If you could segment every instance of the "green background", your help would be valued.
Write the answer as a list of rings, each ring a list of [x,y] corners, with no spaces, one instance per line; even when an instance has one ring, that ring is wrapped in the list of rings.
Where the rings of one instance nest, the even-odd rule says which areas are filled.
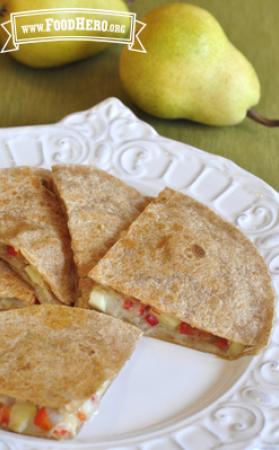
[[[89,108],[106,98],[112,96],[118,97],[131,107],[121,87],[117,71],[119,54],[122,46],[115,45],[105,52],[90,59],[57,69],[47,70],[33,70],[17,63],[8,55],[0,55],[0,80],[1,86],[0,109],[0,127],[56,122],[71,112]],[[262,113],[272,117],[279,116],[279,0],[192,0],[191,3],[204,7],[216,16],[232,41],[250,60],[257,70],[262,86],[262,99],[257,108]],[[231,159],[241,166],[262,178],[279,190],[279,128],[269,129],[256,124],[247,119],[240,125],[233,127],[218,128],[199,125],[184,120],[176,121],[169,121],[153,118],[142,113],[133,107],[137,114],[156,128],[159,133]],[[141,16],[154,7],[167,2],[160,0],[135,0],[130,8]]]

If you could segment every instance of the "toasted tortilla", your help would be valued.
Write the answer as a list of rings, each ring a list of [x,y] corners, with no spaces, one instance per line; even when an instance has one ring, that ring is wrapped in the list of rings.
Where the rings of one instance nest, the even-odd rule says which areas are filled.
[[[36,299],[34,291],[30,288],[28,284],[23,281],[5,262],[0,260],[0,311],[3,310],[26,306],[34,304]]]
[[[69,426],[72,427],[73,435],[77,433],[74,417],[69,418],[70,412],[76,410],[85,402],[92,400],[92,396],[102,388],[106,382],[111,383],[132,353],[137,343],[141,333],[137,328],[115,319],[90,310],[56,305],[40,305],[36,306],[3,312],[0,316],[0,334],[2,338],[0,342],[0,397],[15,399],[19,403],[26,402],[45,408],[52,408],[54,415],[63,409],[65,416],[65,421],[69,421]],[[38,432],[34,427],[28,429],[27,434],[41,435],[52,437],[49,430],[44,428]]]
[[[0,257],[10,264],[23,277],[26,263],[30,265],[36,269],[48,289],[54,302],[60,302],[71,305],[75,300],[76,290],[76,278],[74,264],[70,244],[70,239],[65,218],[53,190],[52,180],[50,172],[42,169],[20,167],[9,169],[1,169],[0,174]],[[19,264],[16,263],[17,258],[10,257],[6,250],[6,246],[11,246],[20,252]],[[40,294],[36,294],[40,302]]]
[[[52,168],[54,182],[68,216],[68,225],[71,237],[71,243],[75,261],[80,279],[80,293],[79,306],[87,306],[88,294],[92,286],[92,281],[87,277],[88,273],[104,255],[119,237],[121,232],[127,228],[143,209],[147,202],[145,198],[134,189],[128,186],[118,179],[100,170],[93,167],[73,165],[59,165]]]
[[[57,305],[41,305],[0,313],[0,332],[2,338],[0,344],[0,395],[1,399],[0,410],[1,419],[0,426],[6,430],[29,435],[57,439],[67,439],[75,437],[84,423],[96,414],[100,400],[108,387],[132,353],[141,334],[137,328],[120,321],[93,311]]]
[[[271,331],[274,312],[274,294],[270,277],[264,261],[253,244],[235,227],[225,221],[208,208],[188,196],[166,188],[144,211],[130,227],[128,231],[108,252],[89,274],[93,281],[127,296],[132,297],[192,326],[237,343],[247,346],[246,353],[256,353],[267,344]]]

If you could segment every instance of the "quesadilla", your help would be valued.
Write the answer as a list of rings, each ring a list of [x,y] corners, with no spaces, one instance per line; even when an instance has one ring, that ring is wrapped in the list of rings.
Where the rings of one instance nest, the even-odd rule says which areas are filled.
[[[274,309],[274,293],[266,265],[254,246],[238,229],[223,220],[208,208],[189,197],[167,188],[144,211],[130,227],[126,235],[121,238],[88,275],[98,284],[92,291],[89,302],[92,307],[137,325],[148,335],[207,352],[213,353],[227,359],[234,359],[243,355],[254,354],[267,344],[272,325]]]
[[[60,303],[71,304],[75,301],[76,278],[69,237],[65,218],[53,190],[51,174],[45,170],[20,167],[20,168],[4,169],[0,171],[0,258],[8,263],[12,269],[34,288],[37,297],[40,303]]]
[[[27,306],[34,304],[36,300],[35,294],[28,284],[23,281],[5,262],[0,260],[0,311]]]
[[[68,219],[68,225],[71,237],[71,243],[80,281],[79,286],[80,296],[78,306],[88,307],[89,294],[92,288],[92,281],[88,277],[88,273],[119,237],[120,233],[127,228],[143,209],[147,200],[134,189],[128,186],[118,179],[104,172],[93,167],[70,165],[59,165],[52,168],[55,186],[65,208]]]
[[[7,430],[30,435],[58,439],[65,439],[74,437],[84,423],[96,414],[101,397],[132,353],[141,334],[140,330],[123,322],[94,311],[57,305],[39,305],[35,307],[23,308],[0,313],[0,335],[5,337],[0,340],[0,427]]]

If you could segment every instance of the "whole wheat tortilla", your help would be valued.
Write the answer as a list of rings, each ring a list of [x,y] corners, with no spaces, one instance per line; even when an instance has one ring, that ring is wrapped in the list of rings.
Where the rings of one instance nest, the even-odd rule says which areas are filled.
[[[75,400],[82,402],[88,399],[102,386],[105,381],[113,379],[131,355],[141,334],[137,328],[105,315],[89,310],[56,305],[40,305],[32,307],[24,308],[0,313],[0,394],[9,396],[20,400],[33,402],[34,404],[53,408],[60,408]]]
[[[166,188],[144,211],[131,226],[126,235],[121,238],[91,272],[89,276],[96,282],[109,287],[127,296],[131,296],[189,324],[218,336],[253,347],[254,353],[267,343],[271,330],[274,311],[274,293],[266,265],[254,245],[235,227],[225,221],[205,206],[187,196]]]
[[[84,301],[79,302],[80,306],[87,306],[87,298],[93,283],[87,277],[88,273],[119,237],[121,231],[125,230],[139,214],[146,204],[146,199],[134,189],[128,186],[118,179],[100,170],[93,167],[73,165],[57,165],[52,168],[54,182],[58,193],[64,205],[68,218],[68,224],[71,237],[71,243],[80,279],[80,290]]]
[[[5,262],[0,260],[0,305],[1,303],[1,299],[14,299],[18,300],[22,302],[22,306],[26,306],[31,305],[35,302],[35,295],[33,290],[18,276],[16,274]]]
[[[52,181],[50,172],[40,169],[21,167],[9,169],[1,169],[0,174],[0,244],[10,245],[19,250],[28,263],[35,267],[49,287],[56,298],[61,302],[67,304],[73,303],[75,299],[76,279],[75,270],[70,245],[70,241],[65,218],[53,190]]]

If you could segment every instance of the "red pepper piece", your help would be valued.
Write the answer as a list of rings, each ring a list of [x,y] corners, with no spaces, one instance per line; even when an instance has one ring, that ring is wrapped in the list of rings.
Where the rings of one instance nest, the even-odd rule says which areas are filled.
[[[61,428],[57,428],[59,429],[55,429],[52,434],[53,434],[54,437],[71,437],[71,434],[69,430]]]
[[[133,306],[134,305],[134,301],[130,299],[124,299],[123,302],[123,308],[127,310],[130,310]]]
[[[1,405],[0,408],[0,424],[3,426],[8,426],[10,418],[10,415],[11,407],[6,405]]]
[[[214,342],[215,345],[222,350],[228,350],[229,346],[229,343],[227,339],[219,337],[215,337]]]
[[[84,422],[88,419],[87,418],[86,414],[81,411],[78,411],[77,414],[78,419],[82,422]]]
[[[13,246],[7,245],[6,250],[8,256],[12,256],[13,257],[18,256],[19,253]]]
[[[41,409],[40,407],[34,419],[34,424],[40,428],[46,431],[49,431],[53,426],[47,413],[46,409],[43,406]]]
[[[190,335],[196,335],[198,330],[187,323],[183,322],[181,322],[180,325],[179,330],[181,334]]]
[[[148,325],[154,326],[158,325],[159,321],[156,316],[152,314],[148,314],[145,318],[145,320],[150,324]]]
[[[40,305],[40,302],[37,298],[36,296],[35,299],[34,304],[38,305],[39,303]]]

